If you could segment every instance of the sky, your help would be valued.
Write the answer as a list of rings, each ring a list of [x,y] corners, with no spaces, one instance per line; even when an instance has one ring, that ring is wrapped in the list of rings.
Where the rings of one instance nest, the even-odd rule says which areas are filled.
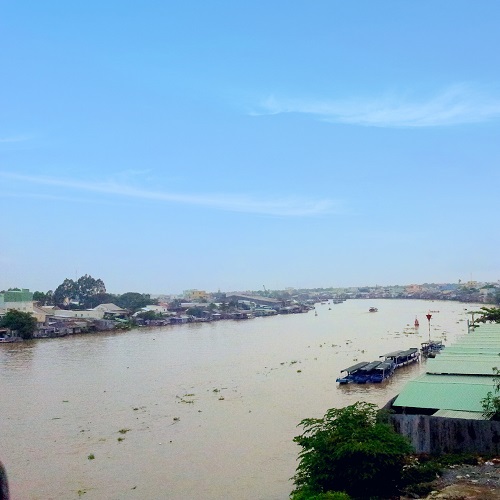
[[[283,1],[106,1],[20,0],[2,4],[0,19],[0,189],[2,204],[0,239],[0,289],[19,287],[42,291],[53,290],[67,278],[75,279],[85,274],[104,280],[108,292],[179,293],[188,288],[215,291],[390,285],[431,282],[492,281],[500,280],[500,232],[495,226],[499,210],[500,110],[499,1],[433,0]]]

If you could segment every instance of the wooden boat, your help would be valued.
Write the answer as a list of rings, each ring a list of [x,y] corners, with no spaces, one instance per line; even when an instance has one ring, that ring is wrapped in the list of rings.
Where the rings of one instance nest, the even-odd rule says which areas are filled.
[[[415,320],[414,324],[415,328],[418,328],[419,327],[419,323],[418,318],[415,318]]]

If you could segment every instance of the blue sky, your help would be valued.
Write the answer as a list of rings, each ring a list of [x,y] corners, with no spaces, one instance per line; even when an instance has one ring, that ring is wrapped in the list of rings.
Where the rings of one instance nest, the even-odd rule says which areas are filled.
[[[45,291],[84,274],[103,279],[109,292],[177,293],[185,289],[225,290],[401,284],[466,280],[494,281],[500,278],[499,233],[495,225],[499,207],[500,113],[499,2],[491,0],[356,1],[189,2],[127,1],[82,2],[21,0],[2,5],[0,36],[2,55],[0,94],[0,186],[3,208],[0,254],[0,289],[16,286]]]

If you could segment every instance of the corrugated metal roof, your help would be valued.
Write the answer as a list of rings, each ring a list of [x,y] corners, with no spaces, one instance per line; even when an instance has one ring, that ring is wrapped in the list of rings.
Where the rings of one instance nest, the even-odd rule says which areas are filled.
[[[461,418],[471,420],[486,420],[482,413],[476,412],[461,411],[451,410],[439,410],[431,416],[435,417],[452,418]]]
[[[493,363],[492,358],[484,356],[484,360],[477,357],[468,357],[464,359],[449,356],[445,357],[438,356],[437,358],[427,360],[426,372],[430,374],[479,375],[493,376],[493,367],[500,364],[500,359],[496,359]]]
[[[485,398],[488,392],[493,390],[493,377],[466,375],[440,375],[424,374],[416,379],[407,383],[403,390],[397,397],[393,404],[395,406],[404,407],[427,408],[482,412],[481,399]]]

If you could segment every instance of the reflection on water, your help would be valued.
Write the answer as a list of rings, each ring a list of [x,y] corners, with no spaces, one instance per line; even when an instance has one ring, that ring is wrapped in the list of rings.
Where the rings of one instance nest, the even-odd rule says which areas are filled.
[[[466,331],[466,309],[458,303],[393,300],[364,301],[354,300],[335,305],[316,305],[318,313],[260,318],[243,322],[229,321],[148,329],[0,345],[1,458],[9,470],[13,498],[34,499],[78,498],[84,491],[87,499],[167,498],[174,499],[199,498],[286,499],[293,488],[289,478],[294,474],[298,449],[291,439],[300,432],[296,425],[305,417],[321,417],[330,407],[341,407],[359,400],[373,402],[381,406],[398,393],[404,384],[425,368],[423,362],[398,370],[393,378],[379,385],[336,385],[335,380],[341,370],[358,361],[370,361],[387,352],[417,346],[430,337],[425,313],[434,309],[430,332],[434,339],[447,338],[448,343]],[[419,330],[412,327],[416,315],[420,322]],[[378,313],[368,313],[368,306],[378,307]]]

